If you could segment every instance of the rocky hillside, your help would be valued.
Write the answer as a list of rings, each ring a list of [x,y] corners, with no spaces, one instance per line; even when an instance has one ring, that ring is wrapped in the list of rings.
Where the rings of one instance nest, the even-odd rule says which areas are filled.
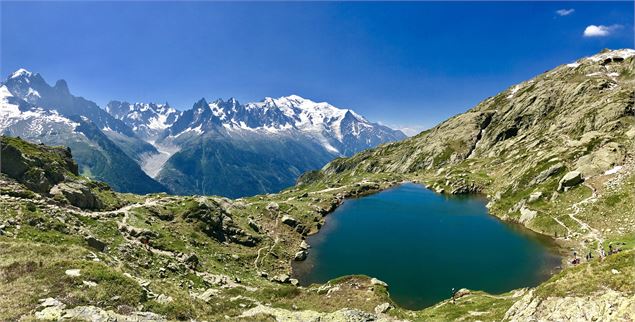
[[[272,320],[333,321],[410,320],[432,321],[565,320],[626,321],[635,319],[634,217],[635,205],[635,116],[633,112],[634,50],[606,51],[554,69],[500,94],[418,136],[332,162],[322,170],[305,174],[297,185],[279,193],[232,200],[216,197],[117,194],[76,174],[65,150],[28,144],[15,138],[2,143],[20,152],[23,168],[38,168],[31,175],[3,168],[0,182],[0,320],[30,319],[71,320],[119,319],[124,320]],[[405,310],[389,300],[390,285],[366,276],[346,276],[321,285],[299,286],[291,271],[291,261],[303,259],[311,250],[304,236],[318,232],[326,215],[347,199],[383,190],[404,180],[421,182],[441,193],[481,192],[488,195],[491,213],[505,220],[518,222],[533,230],[552,236],[566,253],[562,271],[538,287],[493,295],[476,290],[461,290],[455,304],[448,300],[420,311]],[[72,199],[55,193],[58,185],[81,184],[101,202],[96,208],[74,206]],[[591,251],[595,258],[573,266],[568,260],[572,249],[583,255]],[[66,173],[39,189],[38,179],[52,171]],[[619,251],[600,260],[599,251],[610,247]],[[55,160],[60,165],[50,169],[43,166]]]

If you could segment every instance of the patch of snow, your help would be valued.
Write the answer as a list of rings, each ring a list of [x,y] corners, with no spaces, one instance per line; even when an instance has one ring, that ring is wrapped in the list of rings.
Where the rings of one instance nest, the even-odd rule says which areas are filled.
[[[611,175],[616,173],[620,171],[623,167],[621,166],[615,166],[615,167],[611,169],[604,172],[604,175]]]
[[[33,88],[29,88],[28,90],[27,97],[36,97],[41,98],[41,96],[38,91],[34,90]]]
[[[517,85],[513,87],[510,91],[510,93],[507,97],[507,99],[511,99],[520,88],[520,85]]]
[[[580,66],[580,63],[574,62],[575,63],[570,63],[565,66],[572,68],[576,68]]]

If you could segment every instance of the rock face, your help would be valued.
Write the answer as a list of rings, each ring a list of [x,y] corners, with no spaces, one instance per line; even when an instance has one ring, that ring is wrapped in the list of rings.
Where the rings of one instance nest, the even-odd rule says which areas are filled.
[[[0,157],[1,171],[10,177],[25,185],[30,189],[36,192],[43,193],[48,193],[51,188],[56,184],[63,181],[66,177],[78,175],[78,166],[72,158],[70,150],[65,148],[58,148],[43,146],[35,146],[19,139],[2,136],[0,140],[1,150]],[[43,153],[37,152],[33,152],[39,149],[44,149]]]
[[[562,191],[566,188],[572,187],[577,185],[583,182],[582,174],[578,171],[571,171],[564,175],[559,182],[558,191]]]

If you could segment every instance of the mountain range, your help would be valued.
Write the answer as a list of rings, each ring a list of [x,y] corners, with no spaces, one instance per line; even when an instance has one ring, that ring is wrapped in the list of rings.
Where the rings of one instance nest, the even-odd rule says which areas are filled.
[[[0,86],[0,132],[47,144],[69,146],[78,161],[81,173],[109,183],[118,191],[139,193],[158,192],[171,192],[177,194],[209,194],[237,197],[278,191],[293,184],[302,173],[320,168],[334,158],[350,155],[371,147],[405,138],[402,132],[369,121],[351,110],[341,109],[324,102],[319,103],[294,95],[278,98],[266,98],[260,102],[241,104],[233,98],[226,101],[219,99],[209,103],[204,99],[199,100],[189,110],[181,111],[165,104],[110,101],[103,110],[94,102],[72,95],[65,81],[59,80],[51,87],[40,74],[21,69],[11,74]]]

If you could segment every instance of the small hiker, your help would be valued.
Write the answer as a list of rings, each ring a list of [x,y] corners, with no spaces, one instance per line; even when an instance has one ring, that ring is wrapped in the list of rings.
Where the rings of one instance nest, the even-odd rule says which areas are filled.
[[[455,304],[456,291],[455,288],[452,288],[452,303]]]
[[[609,246],[609,255],[613,254],[614,252],[613,251],[613,247],[610,243]]]

